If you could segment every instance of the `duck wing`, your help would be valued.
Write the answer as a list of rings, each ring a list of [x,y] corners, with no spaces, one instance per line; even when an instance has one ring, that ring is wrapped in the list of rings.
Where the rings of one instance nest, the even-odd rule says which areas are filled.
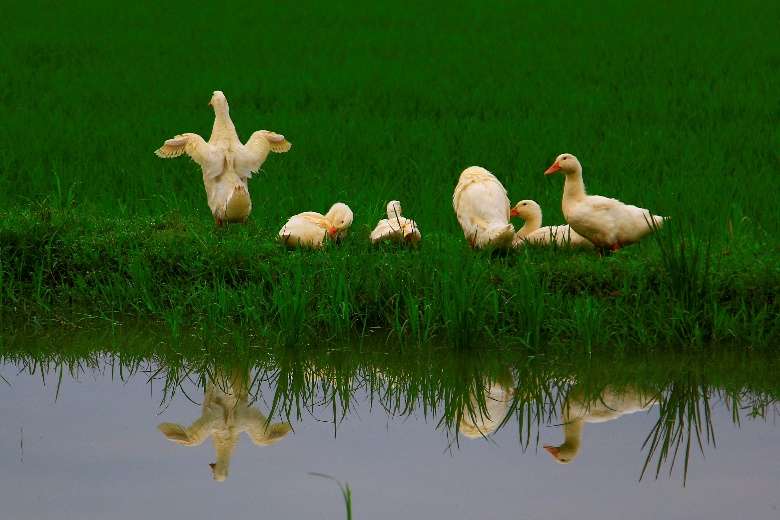
[[[603,246],[613,244],[617,239],[618,225],[622,218],[623,212],[621,208],[624,204],[618,200],[600,196],[588,196],[585,200],[574,205],[565,215],[568,223],[572,229],[595,244]]]
[[[269,152],[280,153],[285,153],[291,149],[292,145],[284,136],[273,131],[261,130],[253,133],[244,145],[236,146],[235,155],[235,164],[236,170],[239,176],[245,179],[251,179],[253,174],[258,173],[267,158]]]
[[[225,161],[224,154],[219,148],[208,143],[198,134],[190,133],[176,135],[174,138],[166,140],[163,145],[154,152],[158,157],[165,158],[176,158],[186,153],[191,159],[201,166],[204,174],[207,178],[213,178],[218,176],[222,173]]]

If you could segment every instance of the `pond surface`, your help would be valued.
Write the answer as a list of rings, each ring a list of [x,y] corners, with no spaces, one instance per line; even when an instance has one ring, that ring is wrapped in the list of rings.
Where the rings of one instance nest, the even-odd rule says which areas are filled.
[[[355,518],[498,519],[623,518],[780,518],[780,456],[775,392],[758,389],[748,372],[743,380],[728,378],[732,363],[722,364],[727,375],[700,373],[646,363],[641,370],[629,363],[559,371],[522,362],[429,359],[413,370],[368,358],[351,364],[329,357],[289,360],[271,359],[245,364],[169,364],[150,360],[122,361],[110,354],[97,354],[80,359],[35,358],[17,353],[0,364],[0,467],[0,501],[5,519],[265,518],[346,518],[338,484],[310,473],[323,473],[350,485]]]

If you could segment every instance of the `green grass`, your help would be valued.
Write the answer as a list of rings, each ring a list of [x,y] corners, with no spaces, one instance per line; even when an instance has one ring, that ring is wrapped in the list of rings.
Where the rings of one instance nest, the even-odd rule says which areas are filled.
[[[780,267],[754,245],[746,242],[742,249],[714,251],[691,235],[679,235],[673,224],[658,238],[606,258],[574,252],[532,249],[507,256],[472,252],[461,239],[433,234],[421,249],[374,248],[357,236],[340,246],[322,252],[287,251],[255,223],[215,231],[211,224],[172,213],[159,218],[95,220],[72,211],[46,209],[20,212],[0,220],[0,288],[6,323],[25,317],[37,323],[72,322],[90,316],[123,322],[140,317],[163,322],[174,332],[190,326],[219,330],[245,329],[283,345],[334,342],[356,337],[377,336],[410,346],[433,342],[459,348],[473,348],[485,344],[521,346],[533,352],[557,346],[581,350],[679,347],[696,348],[714,344],[731,344],[758,349],[772,348],[780,336],[777,295],[780,287]]]
[[[537,349],[551,342],[581,346],[734,343],[763,348],[778,342],[779,220],[777,210],[779,61],[780,37],[765,26],[780,13],[776,4],[754,1],[652,5],[610,1],[593,8],[574,2],[492,4],[466,1],[453,10],[432,2],[377,5],[306,2],[276,8],[248,2],[175,9],[144,1],[122,6],[120,17],[113,6],[18,4],[5,9],[6,28],[0,54],[0,112],[0,301],[5,319],[48,320],[71,314],[147,317],[167,322],[174,331],[186,325],[250,326],[285,343],[362,335],[377,326],[397,338],[465,345],[514,342]],[[534,198],[543,206],[546,223],[560,223],[561,178],[544,178],[542,171],[563,150],[579,155],[589,189],[672,216],[672,231],[603,261],[590,255],[534,251],[497,259],[468,251],[451,209],[451,191],[462,168],[479,163],[498,175],[514,200]],[[197,167],[186,159],[163,161],[151,154],[165,139],[185,130],[208,134],[213,117],[206,104],[213,89],[225,90],[241,137],[261,127],[282,132],[295,144],[290,153],[271,157],[250,185],[254,208],[249,226],[214,231]],[[355,210],[354,232],[342,248],[324,253],[288,253],[273,245],[273,236],[290,215],[305,210],[324,210],[339,199]],[[420,223],[424,239],[421,252],[368,248],[366,235],[393,197]]]

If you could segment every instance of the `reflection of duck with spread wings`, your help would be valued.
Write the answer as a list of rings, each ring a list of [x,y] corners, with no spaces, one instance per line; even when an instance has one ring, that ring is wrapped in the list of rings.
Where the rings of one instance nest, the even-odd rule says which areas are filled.
[[[563,406],[562,414],[565,442],[558,446],[545,445],[544,448],[558,463],[567,464],[576,458],[579,452],[583,423],[598,423],[612,421],[625,415],[647,410],[657,403],[657,399],[630,387],[618,390],[608,387],[595,398],[587,399],[582,391],[575,388],[570,391]]]
[[[266,416],[248,403],[248,396],[249,371],[233,370],[227,378],[218,371],[216,380],[210,380],[206,387],[201,416],[188,427],[173,423],[162,423],[157,427],[169,440],[187,446],[196,446],[202,444],[208,437],[212,436],[216,454],[216,461],[210,465],[214,480],[223,481],[227,478],[231,458],[241,432],[246,432],[254,444],[264,446],[276,443],[291,431],[291,425],[287,423],[269,423]]]

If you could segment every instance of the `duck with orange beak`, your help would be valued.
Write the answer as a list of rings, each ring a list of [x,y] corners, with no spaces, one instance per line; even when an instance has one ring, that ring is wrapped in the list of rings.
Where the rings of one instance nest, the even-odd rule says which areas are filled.
[[[278,233],[281,242],[288,247],[293,248],[300,247],[318,249],[324,247],[326,238],[331,241],[338,241],[345,237],[353,221],[353,213],[347,204],[339,202],[333,205],[325,215],[314,212],[304,212],[291,217]]]
[[[551,226],[542,226],[542,210],[538,203],[532,200],[520,200],[510,211],[510,216],[524,219],[524,224],[516,233],[513,243],[513,247],[521,247],[527,244],[548,246],[554,244],[560,247],[570,247],[593,248],[592,243],[571,229],[569,225]]]
[[[622,247],[637,242],[663,225],[665,217],[652,214],[649,210],[626,204],[616,199],[586,194],[582,173],[582,166],[575,156],[567,152],[558,156],[554,162],[543,174],[552,175],[559,171],[565,175],[565,181],[562,202],[562,209],[565,219],[572,229],[593,243],[596,247],[616,251]]]

